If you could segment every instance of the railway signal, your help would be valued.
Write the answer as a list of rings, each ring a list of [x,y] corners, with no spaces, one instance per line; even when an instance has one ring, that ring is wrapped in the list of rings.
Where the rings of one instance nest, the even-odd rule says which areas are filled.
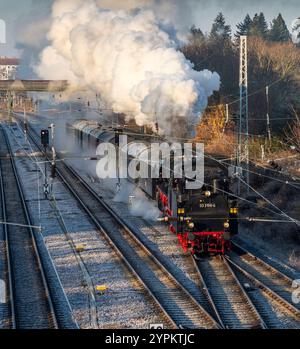
[[[123,133],[123,129],[121,128],[116,128],[115,131],[115,143],[118,148],[120,145],[120,137]],[[117,168],[117,178],[118,180],[116,185],[117,187],[117,191],[119,192],[121,187],[120,174],[120,169],[118,165]],[[117,162],[119,165],[119,153],[117,150]]]
[[[14,105],[13,101],[13,97],[11,92],[9,90],[7,93],[7,102],[8,118],[10,126],[12,123],[12,117],[13,105]]]
[[[41,143],[45,149],[46,148],[47,148],[49,144],[49,131],[47,130],[42,130],[41,133]]]
[[[56,153],[54,145],[55,131],[55,125],[52,123],[49,127],[49,128],[51,131],[52,154],[51,171],[50,182],[50,193],[54,192],[53,191],[53,183],[56,176]]]
[[[27,116],[26,112],[26,108],[24,105],[24,128],[25,138],[26,136],[28,131]]]
[[[47,177],[47,156],[46,154],[47,148],[49,144],[49,131],[44,129],[42,130],[41,131],[41,143],[44,148],[45,160],[45,173],[44,190],[45,197],[47,200],[49,193],[49,187]]]
[[[50,142],[49,135],[50,137],[49,130],[45,129],[41,130],[41,144],[42,144],[44,148],[45,158],[45,178],[44,189],[45,197],[48,198],[48,195],[53,192],[53,182],[56,176],[56,153],[54,145],[55,127],[54,123],[53,125],[52,123],[49,127],[50,131],[51,130],[52,154],[51,168],[50,177],[50,185],[49,187],[47,172],[47,147],[49,146]]]
[[[267,135],[269,143],[270,147],[271,145],[272,137],[271,133],[270,118],[270,110],[269,93],[269,86],[267,86],[266,89],[267,108]]]

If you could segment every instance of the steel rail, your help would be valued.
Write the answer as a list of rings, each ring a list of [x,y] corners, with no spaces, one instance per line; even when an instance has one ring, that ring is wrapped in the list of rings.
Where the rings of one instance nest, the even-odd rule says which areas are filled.
[[[14,291],[13,284],[13,279],[12,274],[13,276],[11,257],[8,234],[8,225],[4,223],[3,227],[4,230],[5,248],[7,264],[7,272],[8,286],[8,290],[10,309],[10,314],[11,320],[10,318],[11,326],[14,329],[18,328],[17,327],[15,309],[14,297],[13,296]],[[3,182],[2,165],[2,158],[1,156],[0,165],[0,177],[1,199],[1,209],[3,220],[5,222],[7,222],[5,195]],[[1,133],[1,128],[0,131]]]
[[[0,126],[0,134],[2,133],[4,144],[7,150],[7,158],[10,164],[15,182],[18,195],[20,199],[26,225],[27,225],[28,243],[29,248],[26,248],[32,253],[32,257],[36,266],[34,270],[29,270],[26,272],[36,273],[36,277],[40,285],[35,285],[37,291],[44,295],[40,300],[40,304],[38,307],[47,309],[47,314],[39,314],[39,316],[44,317],[43,320],[42,328],[44,328],[47,322],[47,328],[59,328],[48,284],[37,245],[34,232],[32,227],[32,223],[24,196],[22,187],[16,167],[14,162],[12,150],[5,130]],[[20,303],[17,302],[18,296],[24,290],[19,290],[20,285],[17,285],[17,280],[15,279],[16,267],[12,252],[14,248],[12,245],[12,231],[10,227],[4,224],[5,228],[7,252],[7,259],[9,278],[9,283],[11,307],[12,327],[15,328],[27,328],[26,322],[29,316],[22,318],[24,315],[23,308],[26,307],[26,301],[21,300]],[[1,179],[2,209],[5,221],[7,221],[7,213],[6,196],[3,178],[3,159],[0,161],[1,165]],[[26,279],[28,275],[24,275],[21,285],[26,289]],[[30,295],[35,289],[31,289],[28,293],[29,300],[30,302]],[[30,317],[34,317],[37,314],[29,314]],[[21,247],[25,250],[26,246]],[[25,312],[29,311],[27,308]]]
[[[151,282],[147,281],[145,275],[141,275],[141,270],[137,272],[133,264],[128,255],[124,255],[124,247],[120,249],[120,244],[116,238],[112,238],[112,232],[104,227],[100,219],[96,217],[95,213],[91,212],[91,205],[86,205],[86,200],[82,199],[78,193],[78,189],[83,190],[93,201],[99,205],[100,211],[104,209],[115,222],[119,226],[118,230],[122,231],[130,240],[130,245],[140,249],[138,252],[146,255],[148,259],[153,260],[152,271],[155,265],[158,270],[167,276],[168,279],[176,286],[174,290],[181,291],[181,296],[188,300],[189,306],[193,306],[202,316],[206,318],[206,322],[210,322],[209,326],[212,328],[219,328],[221,327],[217,322],[195,299],[174,277],[160,262],[157,258],[138,238],[127,225],[98,195],[72,168],[65,163],[59,163],[57,167],[57,173],[72,194],[77,200],[99,230],[106,238],[122,258],[131,271],[135,274],[156,301],[156,302],[165,314],[176,327],[182,326],[180,319],[178,321],[178,316],[174,315],[174,309],[166,312],[163,298],[159,293],[153,291]],[[28,134],[33,142],[34,142],[37,148],[41,150],[36,132],[30,128]],[[66,179],[67,175],[73,177],[71,185],[70,179]],[[117,238],[122,239],[122,233]],[[129,243],[127,239],[122,243]],[[168,313],[171,311],[173,314]]]
[[[246,328],[251,329],[256,328],[264,329],[268,327],[266,325],[252,301],[250,299],[226,260],[223,256],[218,256],[216,257],[210,257],[210,259],[200,259],[195,262],[200,277],[203,283],[208,299],[218,318],[225,328],[229,328],[233,329],[240,328]],[[242,304],[242,309],[237,309],[241,306]]]
[[[236,243],[233,243],[233,251],[226,255],[226,260],[238,270],[255,285],[261,289],[263,289],[267,295],[278,302],[286,308],[292,313],[298,317],[300,317],[300,309],[292,301],[292,286],[293,280],[288,276],[257,256],[254,255],[245,248]]]

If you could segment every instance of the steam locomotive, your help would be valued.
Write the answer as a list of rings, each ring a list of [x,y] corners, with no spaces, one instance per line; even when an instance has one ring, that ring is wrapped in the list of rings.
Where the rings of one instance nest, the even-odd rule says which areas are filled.
[[[190,251],[194,255],[198,255],[206,253],[219,254],[224,254],[226,250],[230,250],[230,241],[233,235],[238,234],[238,228],[237,213],[238,215],[237,203],[234,198],[230,195],[229,186],[229,182],[223,171],[211,160],[205,159],[205,184],[199,189],[185,189],[185,178],[179,180],[172,178],[168,181],[163,179],[158,180],[155,186],[155,197],[158,203],[158,206],[164,215],[164,221],[169,222],[171,232],[177,234],[178,240],[185,252]]]
[[[163,214],[159,220],[166,222],[169,226],[171,233],[176,234],[179,242],[185,252],[189,251],[195,256],[206,254],[223,254],[230,249],[231,238],[238,233],[238,214],[237,203],[230,191],[230,182],[228,178],[227,167],[220,161],[206,157],[204,161],[204,178],[202,187],[198,189],[186,189],[186,181],[192,179],[184,177],[175,179],[174,170],[169,178],[163,178],[161,174],[164,163],[163,157],[159,164],[159,178],[138,178],[133,180],[151,199],[156,200],[159,209]],[[119,134],[128,134],[129,140],[126,150],[129,156],[128,161],[138,158],[143,158],[143,152],[147,151],[151,144],[151,137],[147,134],[122,129],[107,128],[93,121],[80,120],[71,125],[80,143],[85,142],[94,147],[102,142],[110,142],[119,146]],[[130,147],[130,145],[142,140],[143,147]],[[173,153],[171,163],[175,161]]]

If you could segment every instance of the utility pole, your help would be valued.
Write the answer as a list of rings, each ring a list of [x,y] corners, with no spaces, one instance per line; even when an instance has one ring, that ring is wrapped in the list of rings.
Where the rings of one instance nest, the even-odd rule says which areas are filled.
[[[50,186],[50,193],[52,196],[53,192],[53,183],[56,176],[56,153],[54,144],[55,134],[55,125],[52,123],[49,127],[50,131],[51,129],[51,133],[52,157],[51,167]]]
[[[44,148],[45,162],[45,172],[44,191],[45,197],[46,199],[48,198],[49,190],[47,174],[47,148],[49,144],[49,131],[47,130],[41,130],[41,143]]]
[[[40,102],[38,98],[36,101],[36,113],[39,113],[39,108],[40,110],[39,106]]]
[[[267,133],[269,144],[270,146],[271,144],[271,135],[270,118],[270,112],[269,95],[269,86],[267,86],[266,89],[267,106]]]
[[[226,127],[229,121],[229,106],[227,103],[225,106],[226,117],[223,129],[223,133],[225,133]]]
[[[261,159],[264,163],[265,157],[265,150],[264,145],[261,145]]]
[[[240,179],[244,171],[244,176],[247,184],[249,184],[249,134],[248,111],[248,65],[247,42],[247,36],[240,36],[240,72],[239,76],[240,96],[240,104],[238,130],[238,137],[237,160],[237,166],[238,186],[237,191],[239,196],[241,193],[241,181]],[[249,195],[249,186],[247,186],[247,192]]]
[[[27,119],[26,108],[24,105],[24,127],[25,139],[27,136],[28,128]]]
[[[8,117],[9,123],[11,126],[12,122],[12,117],[13,103],[13,99],[12,95],[10,91],[8,91],[7,94],[7,101]]]

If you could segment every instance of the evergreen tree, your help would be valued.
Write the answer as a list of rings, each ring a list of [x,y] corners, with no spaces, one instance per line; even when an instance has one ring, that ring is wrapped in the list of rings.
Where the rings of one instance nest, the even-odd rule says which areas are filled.
[[[197,26],[193,25],[190,30],[191,34],[190,40],[191,44],[198,46],[201,46],[205,41],[205,37],[201,29],[196,27]]]
[[[241,21],[238,25],[237,23],[237,31],[235,35],[236,38],[238,38],[243,35],[248,35],[251,28],[252,22],[252,20],[248,13],[242,23]]]
[[[281,14],[279,14],[277,18],[273,19],[269,33],[268,37],[270,41],[279,42],[286,42],[291,41],[291,35]]]
[[[261,12],[259,15],[257,14],[254,16],[251,27],[249,33],[251,35],[260,37],[264,39],[266,39],[268,34],[268,27],[264,14]]]
[[[261,29],[261,36],[265,38],[268,34],[268,25],[265,18],[264,14],[261,12],[259,16],[259,22],[258,20],[260,31]]]
[[[191,28],[191,33],[195,36],[204,37],[204,35],[201,29],[196,27],[194,24]]]
[[[225,40],[230,40],[231,38],[231,27],[228,25],[226,25],[225,19],[222,13],[220,12],[216,18],[213,24],[212,29],[210,35],[210,39],[219,41],[220,40],[224,41]]]

